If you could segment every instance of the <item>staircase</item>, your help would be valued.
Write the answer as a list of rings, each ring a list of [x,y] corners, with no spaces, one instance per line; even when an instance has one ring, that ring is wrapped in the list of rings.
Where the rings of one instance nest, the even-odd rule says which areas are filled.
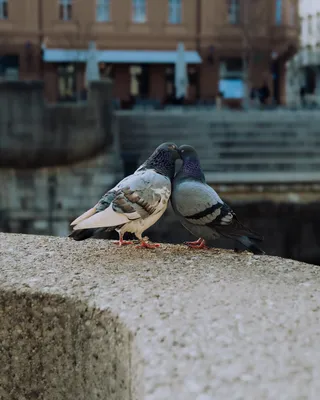
[[[210,182],[225,183],[310,182],[320,181],[320,115],[315,111],[301,111],[295,112],[283,110],[281,111],[260,111],[238,112],[225,111],[201,112],[191,112],[183,111],[179,113],[164,111],[148,112],[122,111],[117,113],[119,124],[119,135],[121,150],[137,157],[139,164],[150,155],[155,148],[162,142],[174,142],[178,144],[189,144],[195,147],[199,154],[202,166],[207,178]]]

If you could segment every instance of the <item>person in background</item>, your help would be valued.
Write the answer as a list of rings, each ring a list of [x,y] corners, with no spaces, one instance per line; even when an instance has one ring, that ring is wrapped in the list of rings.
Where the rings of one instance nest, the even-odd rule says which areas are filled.
[[[270,90],[266,81],[265,81],[259,90],[259,97],[261,105],[265,105],[267,101],[267,100],[270,96]]]
[[[250,96],[251,102],[254,107],[258,105],[259,99],[259,89],[255,88],[257,87],[252,87],[250,94]]]

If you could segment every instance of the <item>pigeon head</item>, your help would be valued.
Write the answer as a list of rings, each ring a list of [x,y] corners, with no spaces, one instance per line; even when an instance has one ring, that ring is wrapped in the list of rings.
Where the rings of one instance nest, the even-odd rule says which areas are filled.
[[[149,169],[153,169],[157,172],[163,175],[167,176],[171,179],[173,179],[175,171],[175,164],[176,160],[180,158],[179,150],[176,144],[172,143],[164,143],[159,146],[156,149],[150,157],[146,161],[143,165],[143,167]]]
[[[199,160],[198,155],[196,151],[192,146],[188,145],[183,145],[179,147],[179,152],[180,156],[183,161],[188,160]]]
[[[180,172],[182,174],[186,177],[197,179],[205,182],[205,178],[201,168],[200,161],[198,155],[196,151],[192,146],[187,145],[183,145],[179,147],[179,153],[181,158],[183,162]]]

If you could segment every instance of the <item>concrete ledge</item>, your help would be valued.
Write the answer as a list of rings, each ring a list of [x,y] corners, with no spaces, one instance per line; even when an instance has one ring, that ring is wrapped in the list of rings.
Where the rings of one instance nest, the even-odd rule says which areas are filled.
[[[80,243],[63,238],[0,234],[0,399],[86,400],[101,399],[133,400],[288,399],[317,399],[320,388],[319,330],[320,322],[319,291],[320,267],[272,257],[262,257],[219,250],[194,252],[181,246],[163,245],[162,249],[146,251],[128,247],[119,249],[107,241],[95,240]]]

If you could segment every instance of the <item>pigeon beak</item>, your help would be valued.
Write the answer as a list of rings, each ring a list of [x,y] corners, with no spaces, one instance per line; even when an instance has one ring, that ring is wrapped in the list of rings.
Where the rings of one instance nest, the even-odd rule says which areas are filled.
[[[174,145],[169,145],[168,148],[169,149],[176,153],[178,159],[179,157],[180,159],[180,152],[178,146]]]

